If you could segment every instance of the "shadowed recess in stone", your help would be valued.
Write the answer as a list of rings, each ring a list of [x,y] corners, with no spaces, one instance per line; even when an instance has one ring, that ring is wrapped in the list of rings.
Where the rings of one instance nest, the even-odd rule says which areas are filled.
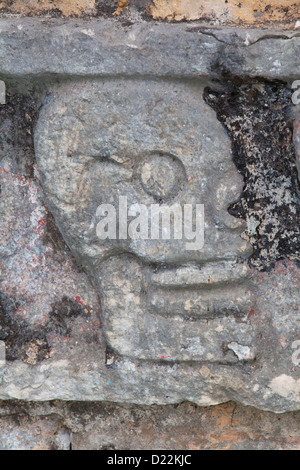
[[[231,139],[233,160],[237,168],[244,178],[244,185],[240,200],[229,208],[230,215],[246,219],[247,225],[245,236],[253,247],[253,253],[250,258],[250,265],[262,271],[272,269],[276,261],[286,258],[299,261],[300,257],[300,189],[297,172],[295,151],[293,143],[293,120],[290,110],[292,93],[285,82],[260,79],[243,79],[223,73],[223,77],[215,88],[207,87],[204,92],[204,100],[216,111],[218,120],[223,124]]]
[[[15,314],[20,306],[20,303],[0,292],[0,341],[5,341],[6,349],[6,357],[7,361],[11,361],[20,360],[30,364],[34,364],[50,357],[50,350],[51,346],[48,340],[48,335],[54,333],[63,336],[71,335],[72,329],[72,320],[79,316],[86,316],[85,308],[88,312],[88,307],[83,308],[81,304],[65,297],[52,305],[52,309],[49,314],[49,318],[45,325],[38,327],[31,327],[27,322]]]
[[[7,297],[4,293],[0,293],[0,340],[5,341],[6,351],[6,357],[7,361],[23,360],[28,363],[33,364],[48,358],[49,357],[50,349],[44,330],[34,330],[23,320],[14,316],[14,312],[19,308],[20,304],[13,299]]]
[[[30,177],[34,177],[33,167],[35,160],[33,146],[33,131],[37,117],[38,109],[36,102],[30,96],[19,93],[15,94],[6,93],[6,105],[0,105],[0,161],[11,158],[13,165],[12,170],[15,174],[19,172],[26,176]]]

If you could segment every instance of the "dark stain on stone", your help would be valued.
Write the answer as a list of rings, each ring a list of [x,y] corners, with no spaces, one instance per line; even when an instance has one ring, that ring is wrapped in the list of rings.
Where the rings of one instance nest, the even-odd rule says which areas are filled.
[[[1,8],[0,9],[0,14],[7,14],[11,13],[11,11],[10,7],[11,7],[13,2],[11,1],[13,0],[7,0],[6,5]]]
[[[124,28],[127,28],[133,25],[135,23],[127,19],[123,19],[125,20],[121,20],[121,23]]]
[[[151,7],[155,6],[154,1],[152,0],[145,1],[143,0],[134,0],[134,6],[135,10],[139,12],[141,14],[141,18],[145,21],[151,22],[158,21],[153,19],[153,16],[151,11]],[[129,3],[130,7],[132,7],[132,3],[130,1]]]
[[[150,6],[155,4],[150,0],[147,1],[143,0],[129,0],[128,7],[124,7],[124,8],[120,15],[114,15],[118,7],[118,0],[111,1],[111,0],[102,1],[104,0],[96,0],[96,16],[113,17],[119,20],[122,26],[129,26],[135,23],[129,19],[130,11],[134,11],[140,13],[142,18],[147,21],[154,21],[151,13]]]
[[[49,315],[49,320],[45,327],[48,333],[54,332],[62,336],[69,336],[72,331],[72,320],[80,316],[86,316],[86,313],[84,311],[84,307],[78,302],[72,300],[65,296],[61,300],[53,304],[52,305],[52,309]]]
[[[204,99],[216,112],[218,120],[223,124],[231,140],[233,161],[244,180],[244,187],[239,201],[228,208],[230,214],[247,220],[247,230],[245,236],[253,246],[253,253],[249,260],[250,265],[262,271],[272,269],[276,261],[287,258],[298,261],[300,257],[300,188],[296,164],[296,157],[293,142],[293,118],[290,110],[292,91],[284,81],[255,78],[241,78],[222,71],[222,76],[215,88],[207,87],[204,92]]]
[[[66,251],[73,257],[60,232],[57,227],[53,216],[51,212],[47,210],[46,224],[44,233],[42,239],[43,245],[51,245],[54,251],[54,253]],[[73,260],[75,265],[75,260]]]
[[[52,9],[44,9],[42,13],[38,13],[38,15],[33,9],[33,11],[28,13],[27,16],[31,17],[40,16],[49,16],[53,18],[60,18],[64,16],[62,11],[58,8],[54,8]],[[75,14],[74,16],[76,16]]]
[[[14,94],[7,93],[6,98],[6,104],[0,106],[0,160],[5,157],[11,157],[13,164],[12,172],[20,173],[27,177],[34,177],[34,172],[33,166],[35,162],[33,140],[33,133],[38,113],[38,107],[34,99],[31,97],[20,93]]]
[[[119,358],[118,354],[114,351],[115,350],[108,345],[106,346],[105,359],[105,363],[107,368],[115,368],[116,366],[117,361],[118,363]]]
[[[5,341],[6,351],[6,360],[11,361],[20,360],[32,364],[36,363],[49,357],[50,348],[44,330],[33,330],[27,323],[27,322],[16,317],[14,317],[14,313],[18,308],[21,305],[2,293],[0,293],[0,340]]]
[[[116,1],[109,1],[97,0],[96,3],[95,8],[96,6],[96,16],[111,17],[116,10],[117,8],[118,2]]]
[[[48,335],[53,333],[66,337],[72,333],[72,321],[79,316],[85,317],[90,314],[91,309],[87,306],[83,307],[80,303],[70,299],[65,296],[59,301],[53,304],[48,320],[45,325],[38,327],[31,326],[16,313],[21,304],[13,299],[0,292],[0,340],[5,342],[6,350],[6,360],[11,361],[20,360],[29,364],[34,364],[50,357],[50,345],[48,341]]]

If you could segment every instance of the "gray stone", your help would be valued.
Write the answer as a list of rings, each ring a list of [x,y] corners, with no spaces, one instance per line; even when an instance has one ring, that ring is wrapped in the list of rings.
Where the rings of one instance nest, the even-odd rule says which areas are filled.
[[[274,344],[281,341],[282,324],[271,327],[268,315],[281,317],[290,302],[298,306],[297,275],[292,286],[279,289],[280,303],[270,299],[270,309],[265,313],[266,302],[260,303],[262,292],[268,300],[269,295],[259,283],[260,276],[244,262],[252,249],[241,237],[246,225],[229,215],[226,208],[240,195],[242,181],[232,161],[228,138],[212,111],[203,101],[203,85],[149,81],[124,81],[117,79],[103,82],[88,82],[83,88],[81,83],[61,87],[41,112],[35,136],[36,157],[48,202],[67,243],[79,261],[84,265],[101,292],[105,338],[112,352],[108,355],[107,364],[111,368],[110,377],[115,377],[126,369],[131,372],[131,380],[127,377],[122,389],[122,399],[142,403],[163,403],[162,395],[176,401],[176,396],[202,404],[212,404],[229,397],[245,403],[279,411],[297,408],[299,399],[297,376],[298,371],[293,369],[291,346],[299,327],[296,313],[287,313],[284,346],[265,348],[264,337]],[[111,204],[117,208],[121,197],[127,196],[128,207],[135,203],[146,204],[202,203],[205,207],[205,241],[202,249],[186,250],[186,240],[120,239],[98,239],[96,230],[100,219],[97,209],[101,204]],[[171,180],[160,179],[160,172],[152,173],[153,158],[172,166]],[[132,388],[132,379],[140,391],[138,399]],[[209,368],[209,374],[200,375],[203,363]],[[276,361],[279,368],[269,366]],[[172,181],[179,177],[177,187]],[[160,371],[165,378],[159,381]]]
[[[183,84],[167,85],[150,82],[131,82],[110,81],[102,84],[92,83],[82,90],[78,87],[68,94],[62,107],[60,97],[43,109],[36,131],[36,155],[45,190],[58,224],[62,228],[66,241],[97,282],[99,278],[107,336],[110,346],[122,355],[138,359],[203,360],[234,362],[236,358],[223,353],[226,342],[238,340],[243,344],[250,345],[254,339],[247,318],[251,305],[248,282],[239,287],[239,275],[235,294],[228,295],[226,287],[214,279],[206,279],[209,288],[194,286],[191,292],[189,283],[185,283],[183,291],[180,284],[173,289],[152,285],[151,276],[160,264],[185,266],[201,270],[202,264],[216,275],[224,270],[224,262],[219,265],[218,260],[229,260],[225,282],[231,280],[230,266],[238,272],[234,264],[251,252],[240,236],[243,224],[230,217],[226,209],[241,191],[241,181],[231,160],[227,137],[211,111],[202,101],[202,86],[191,88]],[[111,204],[117,209],[120,196],[127,198],[128,207],[136,202],[148,207],[160,201],[161,207],[196,203],[205,205],[205,244],[189,251],[187,238],[177,239],[133,239],[129,236],[124,240],[97,239],[98,222],[97,209],[101,204]],[[171,184],[175,190],[170,190],[169,170],[163,179],[159,175],[149,173],[154,189],[145,188],[145,167],[153,165],[153,158],[160,160],[173,168]],[[166,279],[174,274],[174,270],[163,272]],[[195,322],[185,321],[188,317],[199,319]],[[217,291],[214,296],[211,291],[215,284]],[[62,89],[59,96],[67,96]],[[133,257],[122,257],[129,252]],[[140,264],[138,258],[148,264]],[[148,263],[157,263],[155,268]],[[216,316],[225,317],[220,321]]]
[[[52,74],[67,76],[144,76],[189,77],[217,76],[216,64],[235,74],[279,78],[298,79],[300,73],[298,60],[300,44],[299,32],[291,31],[227,28],[201,28],[195,23],[172,24],[147,22],[140,20],[129,26],[124,26],[115,19],[84,20],[74,20],[15,18],[2,18],[0,22],[0,73],[9,77],[46,77]]]
[[[0,402],[0,449],[65,450],[127,450],[172,450],[185,451],[210,449],[219,450],[299,450],[299,428],[300,412],[291,412],[279,415],[258,410],[249,406],[245,407],[232,402],[212,407],[199,407],[190,403],[162,406],[153,405],[149,406],[94,402],[65,402],[54,401],[39,403],[19,401]],[[104,460],[107,454],[101,453]]]
[[[3,147],[0,202],[2,215],[0,266],[5,275],[1,281],[1,334],[8,354],[5,366],[0,369],[0,399],[106,401],[142,404],[167,404],[188,401],[201,405],[213,405],[230,400],[277,412],[300,409],[299,330],[299,267],[295,261],[275,259],[273,269],[262,273],[247,263],[252,250],[247,231],[255,234],[256,226],[229,214],[229,206],[238,201],[243,188],[243,180],[232,159],[232,142],[214,111],[203,99],[204,88],[225,69],[246,80],[248,75],[293,80],[299,72],[295,59],[300,43],[298,33],[274,33],[275,38],[265,37],[265,32],[241,30],[236,37],[231,30],[200,30],[196,25],[147,24],[142,22],[127,28],[112,20],[70,23],[25,19],[8,19],[0,21],[0,75],[6,82],[39,84],[42,106],[34,133],[36,164],[32,177],[16,174],[15,151],[9,143]],[[139,231],[136,217],[142,207],[159,209],[173,208],[172,237],[168,237],[168,226],[156,237],[150,237],[158,222],[144,232],[150,213],[141,214]],[[198,205],[199,211],[191,229],[199,229],[193,240],[186,230],[180,238],[176,221],[176,210],[185,204]],[[76,268],[66,246],[57,255],[45,240],[45,221],[50,220],[49,211],[81,269]],[[115,207],[119,216],[116,235],[105,239],[102,222],[111,210],[113,235],[113,213]],[[127,226],[125,196],[131,236],[124,236],[123,225]],[[100,327],[98,315],[98,295],[102,306]],[[200,226],[204,210],[204,241]],[[222,71],[215,69],[219,60]],[[15,340],[12,331],[20,332]],[[190,216],[185,219],[187,228]]]

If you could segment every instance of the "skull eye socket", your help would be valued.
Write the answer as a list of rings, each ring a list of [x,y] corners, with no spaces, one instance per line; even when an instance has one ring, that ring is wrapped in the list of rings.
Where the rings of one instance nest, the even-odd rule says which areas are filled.
[[[182,162],[175,157],[170,155],[165,155],[160,153],[156,153],[143,160],[139,167],[139,173],[140,181],[144,191],[156,198],[162,200],[171,198],[177,195],[182,189],[186,181],[186,174]]]

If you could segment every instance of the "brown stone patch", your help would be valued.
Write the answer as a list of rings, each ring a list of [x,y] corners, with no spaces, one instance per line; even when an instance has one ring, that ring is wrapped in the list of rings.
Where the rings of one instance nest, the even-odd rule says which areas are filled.
[[[241,26],[263,26],[276,25],[280,26],[289,25],[294,27],[299,19],[299,2],[294,0],[240,0],[186,0],[1,0],[0,5],[0,13],[18,14],[24,16],[41,16],[48,15],[56,17],[80,17],[109,16],[122,17],[139,10],[145,20],[189,21],[200,20],[212,24],[233,24]]]
[[[14,1],[8,0],[0,2],[0,10],[2,9],[7,12],[16,13],[23,15],[40,15],[47,13],[55,14],[58,16],[70,17],[74,16],[91,15],[95,15],[95,0],[12,0]]]
[[[218,20],[222,23],[232,22],[233,23],[249,25],[264,24],[269,22],[276,23],[296,22],[299,17],[299,3],[295,1],[279,0],[270,1],[268,0],[212,0],[208,2],[205,0],[153,0],[153,5],[150,10],[155,19],[165,19],[171,21],[194,20],[206,20],[214,21]]]
[[[128,0],[119,0],[118,2],[118,6],[117,10],[112,14],[114,15],[118,15],[124,10],[122,9],[128,7]]]
[[[299,433],[300,411],[278,415],[231,403],[210,407],[198,407],[185,402],[179,405],[156,406],[122,405],[111,403],[81,402],[62,402],[56,401],[39,403],[18,401],[1,401],[0,406],[0,448],[19,449],[60,449],[68,447],[75,450],[205,450],[300,450]]]

